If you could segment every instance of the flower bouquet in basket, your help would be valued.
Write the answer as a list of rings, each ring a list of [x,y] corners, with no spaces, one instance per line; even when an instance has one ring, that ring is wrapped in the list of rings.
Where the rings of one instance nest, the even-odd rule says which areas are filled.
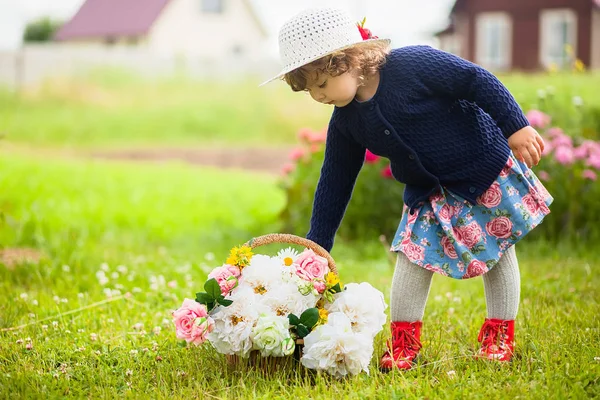
[[[374,338],[386,322],[384,295],[367,283],[350,283],[342,287],[334,261],[328,252],[310,240],[287,234],[272,234],[255,238],[242,246],[233,248],[225,264],[213,270],[204,285],[204,291],[197,293],[195,300],[185,299],[181,307],[173,313],[177,337],[198,346],[207,340],[219,353],[227,355],[228,361],[234,363],[241,358],[283,360],[295,353],[301,364],[310,369],[327,372],[337,377],[367,372],[372,356]],[[252,253],[256,247],[271,243],[287,243],[305,246],[305,250],[300,253],[290,247],[283,249],[274,257]]]

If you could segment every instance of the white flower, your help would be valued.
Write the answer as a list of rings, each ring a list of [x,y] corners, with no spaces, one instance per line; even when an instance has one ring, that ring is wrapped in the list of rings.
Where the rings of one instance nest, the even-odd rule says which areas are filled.
[[[291,312],[297,316],[299,316],[304,311],[309,308],[315,307],[318,298],[311,292],[305,295],[299,292],[298,287],[293,283],[289,282],[279,284],[270,291],[267,296],[263,296],[261,300],[272,312],[274,314],[287,317]]]
[[[335,299],[333,303],[326,305],[326,309],[331,313],[339,312],[343,313],[350,319],[353,331],[359,333],[366,333],[373,337],[381,331],[386,321],[386,316],[385,312],[387,305],[384,300],[383,294],[368,283],[364,282],[360,284],[352,283],[345,285],[345,290],[335,295]]]
[[[369,373],[368,367],[373,353],[373,340],[369,335],[353,332],[350,319],[342,313],[333,313],[329,315],[327,324],[319,326],[304,338],[304,348],[303,355],[300,361],[307,368],[325,371],[336,377],[343,377],[349,374],[354,376],[362,371]]]
[[[579,107],[583,105],[583,99],[579,96],[574,96],[572,100],[574,106]]]
[[[280,259],[282,264],[288,267],[292,265],[299,255],[299,252],[294,249],[290,247],[287,248],[282,250],[281,250],[277,253],[277,257]]]
[[[240,282],[239,287],[247,286],[252,288],[255,293],[263,295],[279,285],[283,282],[282,273],[283,275],[283,268],[278,259],[263,255],[257,254],[253,256],[249,265],[243,269],[242,275]]]
[[[274,315],[270,313],[262,313],[259,317],[251,336],[255,349],[260,350],[262,356],[271,356],[280,357],[285,355],[283,343],[284,340],[290,338],[289,323],[287,317]]]
[[[257,294],[249,287],[239,288],[227,298],[234,302],[228,307],[219,306],[211,313],[215,323],[215,328],[208,336],[209,341],[217,351],[223,354],[236,354],[244,357],[248,356],[253,347],[251,337],[253,327],[257,321],[260,314],[269,311],[261,303],[261,296]]]

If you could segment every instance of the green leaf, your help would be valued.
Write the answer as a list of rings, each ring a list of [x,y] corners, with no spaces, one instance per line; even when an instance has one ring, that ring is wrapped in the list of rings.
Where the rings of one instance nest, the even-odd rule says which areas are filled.
[[[196,293],[196,301],[202,304],[204,304],[206,305],[212,302],[214,302],[215,299],[210,295],[206,293],[202,292],[198,292],[200,293]]]
[[[297,316],[292,313],[291,312],[288,316],[288,318],[290,325],[295,326],[301,325],[300,324],[300,320]]]
[[[204,288],[208,294],[212,296],[215,301],[221,294],[221,289],[216,279],[212,278],[208,280],[204,283]]]
[[[310,330],[305,326],[301,324],[297,326],[297,333],[299,338],[303,338],[309,334],[310,332]]]
[[[310,329],[318,322],[319,318],[319,312],[317,308],[309,308],[302,313],[300,317],[300,322],[304,325]]]
[[[218,303],[223,306],[226,307],[232,304],[233,302],[233,301],[228,299],[222,298],[221,298],[217,300]]]
[[[468,263],[470,262],[472,258],[469,252],[463,252],[461,256],[462,260],[466,263]]]
[[[339,281],[337,284],[330,289],[333,293],[337,293],[341,292],[341,289]]]

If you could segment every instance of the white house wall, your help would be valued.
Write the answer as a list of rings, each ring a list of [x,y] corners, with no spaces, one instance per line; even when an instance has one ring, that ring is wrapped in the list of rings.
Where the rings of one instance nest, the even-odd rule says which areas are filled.
[[[201,7],[201,0],[171,0],[154,24],[148,36],[148,44],[150,49],[161,55],[168,56],[178,55],[193,59],[220,60],[245,61],[260,60],[264,53],[264,35],[243,0],[224,0],[224,13],[203,13]],[[242,52],[235,53],[236,46]]]

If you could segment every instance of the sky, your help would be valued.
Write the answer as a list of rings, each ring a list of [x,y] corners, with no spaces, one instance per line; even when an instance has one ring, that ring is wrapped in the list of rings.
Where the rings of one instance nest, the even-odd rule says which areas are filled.
[[[276,49],[278,29],[285,21],[303,9],[311,7],[334,7],[345,8],[358,20],[367,17],[367,26],[379,37],[392,39],[392,45],[396,47],[404,45],[421,43],[432,44],[431,34],[444,28],[448,22],[447,16],[455,0],[289,0],[249,0],[254,4],[255,8],[271,35],[270,46]],[[78,9],[84,0],[0,0],[0,50],[17,48],[20,44],[23,30],[27,21],[42,16],[48,16],[67,21]]]

